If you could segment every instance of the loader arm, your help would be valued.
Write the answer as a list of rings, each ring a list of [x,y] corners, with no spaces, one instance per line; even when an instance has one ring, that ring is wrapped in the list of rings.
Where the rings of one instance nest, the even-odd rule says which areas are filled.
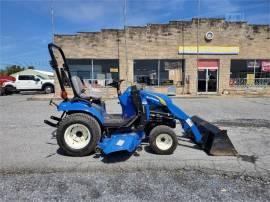
[[[201,146],[201,148],[207,152],[208,154],[216,156],[233,156],[237,155],[237,152],[227,134],[227,132],[228,131],[219,129],[218,127],[202,119],[197,116],[190,117],[186,114],[178,107],[171,102],[166,105],[174,117],[180,121],[182,125],[182,127],[187,134],[191,132],[193,135],[195,143],[196,143]]]
[[[197,144],[201,144],[202,138],[202,136],[196,125],[192,122],[191,117],[190,117],[178,107],[171,102],[167,106],[171,113],[175,118],[181,122],[182,127],[186,134],[187,133],[191,131],[194,137],[195,141]]]

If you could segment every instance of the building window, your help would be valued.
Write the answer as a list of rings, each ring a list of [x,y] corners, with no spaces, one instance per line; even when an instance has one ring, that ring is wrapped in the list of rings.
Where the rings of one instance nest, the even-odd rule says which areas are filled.
[[[158,60],[134,60],[134,81],[138,83],[142,83],[146,85],[158,85]]]
[[[117,59],[67,59],[68,64],[70,68],[71,76],[76,75],[80,77],[84,82],[86,81],[90,83],[95,83],[101,85],[99,86],[104,86],[112,82],[113,79],[119,79],[119,60]]]
[[[270,85],[270,60],[260,60],[252,59],[250,60],[231,60],[230,75],[230,85],[233,86],[261,86]]]
[[[93,78],[91,78],[95,81],[98,81],[99,84],[104,86],[112,82],[113,79],[119,80],[119,61],[117,60],[109,60],[111,59],[103,60],[105,59],[100,60],[94,59],[93,62]]]
[[[183,61],[181,60],[157,59],[152,60],[148,59],[150,60],[134,60],[134,82],[151,86],[157,86],[178,85],[183,85],[184,70],[183,65]]]
[[[90,59],[67,59],[67,60],[70,70],[72,76],[74,75],[78,76],[82,79],[91,79],[92,77],[91,73],[92,73],[91,69],[91,65],[92,63]]]

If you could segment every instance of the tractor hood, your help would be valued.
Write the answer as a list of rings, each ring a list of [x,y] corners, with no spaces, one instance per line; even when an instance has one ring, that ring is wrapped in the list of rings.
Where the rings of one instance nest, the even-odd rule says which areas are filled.
[[[147,102],[160,105],[164,106],[168,106],[172,102],[171,98],[163,94],[158,93],[149,91],[142,90],[141,92],[143,96],[147,101]]]

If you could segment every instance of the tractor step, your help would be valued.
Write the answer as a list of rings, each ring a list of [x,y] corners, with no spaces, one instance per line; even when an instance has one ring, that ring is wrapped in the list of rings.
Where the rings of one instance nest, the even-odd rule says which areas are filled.
[[[194,116],[191,118],[194,124],[196,125],[200,132],[202,136],[202,147],[208,154],[216,156],[236,156],[237,152],[227,134],[227,130],[222,130],[220,129],[216,126],[204,120],[197,116]]]
[[[48,121],[49,120],[44,120],[44,123],[52,127],[58,127],[58,124]]]
[[[53,116],[51,116],[50,119],[60,122],[59,121],[63,120],[61,118]]]

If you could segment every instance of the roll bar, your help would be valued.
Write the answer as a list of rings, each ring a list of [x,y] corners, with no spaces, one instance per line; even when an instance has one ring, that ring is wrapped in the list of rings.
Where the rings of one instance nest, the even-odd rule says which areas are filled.
[[[71,76],[68,64],[67,63],[65,55],[62,49],[58,46],[52,43],[49,43],[48,46],[49,53],[51,57],[51,59],[50,64],[53,69],[56,73],[60,86],[62,92],[61,93],[61,97],[66,100],[68,99],[67,96],[66,89],[65,91],[64,83],[62,79],[60,69],[57,62],[56,58],[54,54],[53,49],[55,49],[60,52],[61,58],[62,56],[63,62],[64,62],[62,71],[67,71],[69,82],[72,88],[74,95],[78,97],[77,93],[74,88],[74,86],[71,80]]]

